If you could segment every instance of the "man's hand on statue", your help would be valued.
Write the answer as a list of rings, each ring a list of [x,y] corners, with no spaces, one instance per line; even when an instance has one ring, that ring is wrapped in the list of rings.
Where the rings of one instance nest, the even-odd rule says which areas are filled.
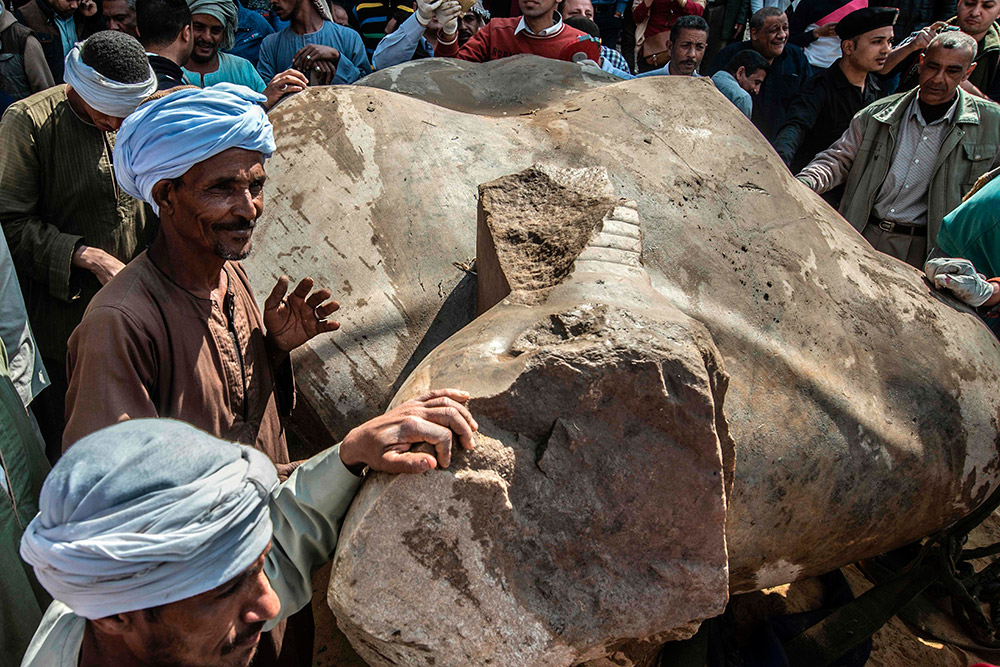
[[[417,0],[417,10],[416,14],[418,23],[425,27],[432,21],[435,16],[436,11],[445,0]]]
[[[816,38],[829,37],[836,36],[836,29],[837,22],[830,22],[815,28],[812,32]]]
[[[327,289],[319,289],[311,293],[314,282],[310,277],[303,278],[290,295],[285,296],[290,283],[289,276],[281,276],[264,304],[263,320],[268,338],[280,351],[289,352],[321,333],[331,332],[339,329],[340,323],[326,319],[340,308],[336,301],[329,301],[332,293]]]
[[[336,74],[337,66],[327,61],[318,61],[313,68],[318,76],[319,85],[329,85],[333,80]]]
[[[457,33],[458,27],[458,21],[463,12],[461,5],[457,0],[444,0],[437,9],[435,13],[439,23],[442,27],[443,34],[448,35],[453,35]]]
[[[992,298],[999,287],[993,283],[988,282],[984,276],[978,273],[972,263],[967,260],[959,258],[937,258],[926,261],[924,268],[926,277],[936,288],[950,291],[956,298],[973,307],[978,307],[984,304]]]
[[[308,80],[302,73],[295,69],[288,69],[274,76],[265,88],[264,93],[267,99],[266,104],[269,110],[272,107],[286,95],[299,92],[308,87]]]
[[[406,402],[382,415],[359,426],[348,433],[341,444],[340,455],[345,467],[356,468],[365,465],[374,470],[392,473],[420,473],[436,467],[446,468],[450,465],[455,437],[464,449],[471,450],[475,445],[473,434],[479,426],[465,405],[469,398],[469,393],[455,389],[443,389],[433,391]]]
[[[294,68],[304,73],[308,73],[315,65],[316,61],[329,61],[337,64],[340,57],[340,53],[337,49],[327,46],[315,44],[307,44],[298,51],[293,58],[292,64]]]
[[[79,245],[72,255],[72,262],[73,266],[89,271],[95,275],[102,286],[108,283],[125,265],[116,258],[101,249],[84,245]]]

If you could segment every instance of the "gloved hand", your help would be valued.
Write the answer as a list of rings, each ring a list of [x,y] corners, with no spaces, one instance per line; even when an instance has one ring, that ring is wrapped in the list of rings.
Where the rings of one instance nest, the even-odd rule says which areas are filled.
[[[994,293],[993,285],[986,280],[985,276],[977,273],[972,263],[967,260],[959,258],[937,258],[926,261],[924,268],[925,274],[930,282],[938,289],[947,289],[957,298],[971,306],[978,307],[987,301]]]
[[[436,12],[444,0],[417,0],[417,10],[416,14],[417,20],[422,26],[426,27],[434,17]]]
[[[456,0],[443,0],[436,12],[438,20],[442,27],[442,32],[447,35],[452,35],[457,33],[458,25],[458,21],[463,12],[461,4]]]

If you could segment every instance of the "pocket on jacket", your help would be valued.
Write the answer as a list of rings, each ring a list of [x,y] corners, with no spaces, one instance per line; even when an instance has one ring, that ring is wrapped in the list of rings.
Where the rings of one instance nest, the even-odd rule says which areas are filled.
[[[962,145],[967,159],[973,161],[994,160],[998,149],[998,144],[973,144],[967,143]]]

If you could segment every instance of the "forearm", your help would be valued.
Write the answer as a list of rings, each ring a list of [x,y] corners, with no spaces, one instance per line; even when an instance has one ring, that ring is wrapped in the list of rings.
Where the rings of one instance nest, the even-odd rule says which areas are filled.
[[[19,215],[15,216],[0,214],[0,224],[6,236],[14,264],[22,274],[27,276],[34,282],[47,286],[50,294],[54,297],[68,302],[77,296],[71,285],[71,278],[73,267],[73,256],[78,243],[82,241],[82,236],[60,232],[54,225],[45,223],[36,215]]]
[[[831,147],[820,153],[805,167],[796,176],[816,192],[821,194],[830,190],[846,181],[851,168],[860,148],[862,133],[859,120],[856,116],[842,136]]]
[[[417,19],[416,15],[411,15],[396,31],[385,36],[378,44],[372,58],[372,65],[375,70],[382,69],[411,60],[419,43],[420,37],[423,33],[424,29]]]
[[[339,538],[339,526],[363,480],[347,470],[340,458],[340,444],[307,460],[294,471],[287,481],[280,485],[271,497],[271,516],[274,527],[272,548],[268,555],[265,570],[272,586],[281,601],[280,615],[268,624],[267,629],[307,605],[312,598],[312,574],[332,557]]]

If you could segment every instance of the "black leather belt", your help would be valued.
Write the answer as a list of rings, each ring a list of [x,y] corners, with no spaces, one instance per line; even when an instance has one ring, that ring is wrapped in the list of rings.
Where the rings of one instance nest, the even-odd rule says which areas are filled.
[[[926,234],[926,226],[909,225],[905,224],[875,219],[870,222],[884,231],[893,233],[906,234],[913,236],[921,236]]]

